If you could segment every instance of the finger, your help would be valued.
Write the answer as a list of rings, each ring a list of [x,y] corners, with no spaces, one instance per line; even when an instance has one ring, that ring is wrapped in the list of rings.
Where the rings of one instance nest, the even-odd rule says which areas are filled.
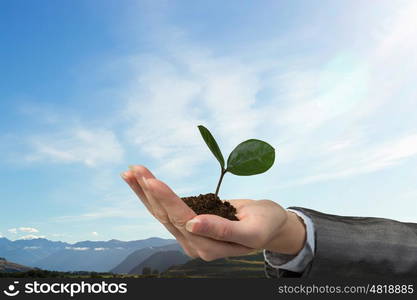
[[[204,214],[206,215],[200,215],[187,222],[186,227],[187,231],[197,235],[207,237],[221,241],[226,241],[244,245],[251,248],[256,248],[260,242],[262,235],[259,234],[259,228],[251,225],[250,221],[240,220],[242,221],[233,221],[214,215]]]
[[[156,202],[162,207],[166,214],[164,217],[177,228],[186,233],[185,226],[186,222],[196,216],[195,212],[180,198],[163,182],[157,179],[145,179],[145,186],[146,184],[145,192],[149,192],[151,198]]]
[[[139,184],[132,170],[141,169],[139,165],[138,168],[132,167],[130,171],[125,171],[127,172],[122,173],[122,177],[135,192],[142,201],[149,211],[153,214],[152,208],[147,197],[146,196],[143,190]],[[184,250],[188,256],[193,257],[193,258],[198,257],[198,253],[193,249],[180,231],[171,224],[163,224],[167,229],[176,239]],[[143,175],[150,177],[154,177],[152,173],[145,168],[140,170]]]
[[[130,166],[132,171],[135,176],[137,182],[142,189],[143,193],[144,193],[148,203],[151,208],[151,213],[163,224],[169,222],[166,211],[163,208],[154,198],[152,195],[150,195],[145,185],[146,185],[145,181],[148,179],[155,179],[155,176],[145,167],[140,165],[138,166]]]
[[[192,257],[198,257],[198,255],[194,248],[190,244],[190,243],[181,231],[172,224],[164,207],[156,200],[152,193],[150,193],[147,187],[147,181],[150,179],[156,179],[150,170],[143,166],[139,165],[140,166],[132,166],[133,174],[135,175],[136,183],[140,186],[151,209],[152,214],[159,220],[176,239],[180,243],[186,254]]]
[[[133,171],[126,171],[121,174],[122,177],[125,181],[140,199],[151,214],[153,214],[152,209],[147,198],[139,184],[136,179],[136,178],[132,172]]]

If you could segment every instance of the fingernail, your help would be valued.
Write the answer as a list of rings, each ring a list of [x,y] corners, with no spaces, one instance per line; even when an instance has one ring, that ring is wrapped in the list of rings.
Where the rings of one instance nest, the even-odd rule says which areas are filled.
[[[128,173],[127,172],[124,172],[120,173],[120,175],[123,179],[127,179],[128,177]]]
[[[128,168],[133,171],[134,171],[134,166],[133,165],[129,165]]]
[[[191,220],[187,222],[185,227],[187,231],[192,232],[193,232],[194,225],[197,223],[199,223],[199,221],[197,220],[191,219],[193,220]]]

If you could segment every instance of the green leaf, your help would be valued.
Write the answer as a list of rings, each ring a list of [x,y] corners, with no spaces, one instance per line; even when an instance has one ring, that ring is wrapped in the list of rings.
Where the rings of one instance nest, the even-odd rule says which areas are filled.
[[[199,125],[198,128],[204,140],[211,151],[216,158],[219,162],[223,170],[225,164],[223,155],[222,154],[216,141],[208,129],[201,125]]]
[[[250,139],[239,144],[232,152],[229,156],[227,162],[227,171],[228,171],[236,175],[245,176],[260,174],[266,171],[273,165],[275,158],[275,150],[272,146],[265,142],[260,140],[254,139]]]

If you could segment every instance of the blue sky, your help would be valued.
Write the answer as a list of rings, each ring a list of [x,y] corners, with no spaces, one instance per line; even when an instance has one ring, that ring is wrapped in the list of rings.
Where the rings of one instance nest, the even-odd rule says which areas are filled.
[[[38,236],[65,241],[121,239],[127,240],[170,235],[145,210],[118,175],[131,164],[144,164],[182,196],[214,191],[219,172],[217,164],[200,137],[196,125],[203,124],[212,130],[226,156],[241,141],[251,138],[264,139],[277,149],[276,165],[265,174],[249,177],[226,175],[221,191],[222,198],[271,199],[286,207],[301,206],[342,215],[375,216],[417,222],[417,120],[416,116],[417,104],[417,5],[415,1],[320,1],[320,5],[314,1],[97,1],[16,1],[1,1],[0,6],[0,121],[0,235],[13,239]]]

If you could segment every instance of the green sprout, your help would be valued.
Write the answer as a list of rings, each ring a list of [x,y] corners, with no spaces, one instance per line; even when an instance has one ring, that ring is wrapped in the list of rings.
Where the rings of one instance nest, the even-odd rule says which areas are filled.
[[[208,129],[199,124],[198,128],[206,144],[221,165],[221,174],[216,189],[215,194],[217,197],[224,175],[228,172],[240,176],[249,176],[263,173],[270,169],[274,163],[275,159],[275,149],[267,143],[263,141],[255,139],[250,139],[243,142],[236,146],[234,150],[230,154],[227,160],[227,165],[225,168],[225,162],[221,151],[216,141]]]

